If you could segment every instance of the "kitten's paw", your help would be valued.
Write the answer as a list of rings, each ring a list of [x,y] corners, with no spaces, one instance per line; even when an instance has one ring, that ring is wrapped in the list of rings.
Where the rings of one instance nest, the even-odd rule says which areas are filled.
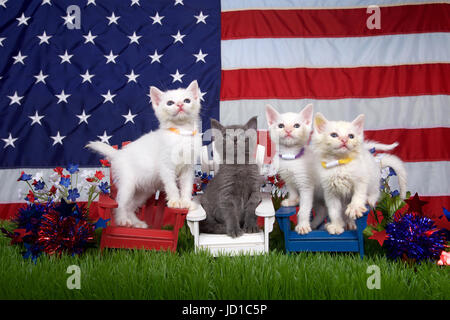
[[[295,226],[295,231],[299,234],[307,234],[312,231],[311,226],[309,223],[301,222],[303,223],[298,223],[296,227]]]
[[[345,227],[346,230],[355,230],[357,229],[357,225],[356,225],[355,221],[347,221]]]
[[[327,223],[325,226],[326,229],[329,234],[336,234],[336,235],[340,234],[344,232],[344,228],[342,226],[335,224],[331,223]]]
[[[115,223],[117,226],[126,227],[133,227],[133,224],[131,219],[127,217],[116,217],[115,219]]]
[[[167,206],[170,208],[181,208],[181,203],[180,199],[175,198],[173,199],[169,199],[167,203]]]
[[[235,228],[235,229],[227,231],[227,235],[228,235],[233,238],[239,237],[244,234],[244,230],[243,230],[239,228]]]
[[[183,198],[179,200],[180,209],[181,208],[185,208],[190,209],[192,205],[193,207],[193,202],[189,199],[183,199]]]
[[[292,206],[296,206],[300,203],[299,202],[298,198],[293,198],[295,199],[285,199],[281,202],[281,206],[287,206],[285,207]]]
[[[253,225],[244,225],[243,230],[247,233],[255,233],[259,232],[260,229],[259,228],[256,224],[251,224]]]
[[[148,225],[143,221],[138,221],[134,223],[133,226],[135,228],[144,228],[142,229],[148,228]]]
[[[354,204],[350,203],[347,208],[345,212],[345,213],[349,218],[354,219],[362,217],[364,212],[367,211],[367,208],[363,205]]]

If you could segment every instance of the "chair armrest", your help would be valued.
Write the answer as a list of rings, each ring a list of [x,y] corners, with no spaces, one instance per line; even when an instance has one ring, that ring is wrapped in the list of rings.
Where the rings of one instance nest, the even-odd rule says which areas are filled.
[[[116,208],[118,207],[118,203],[107,194],[105,194],[101,193],[99,196],[98,205],[99,207],[104,208]]]
[[[277,210],[276,215],[277,218],[282,218],[289,217],[295,214],[296,214],[297,210],[295,206],[290,206],[288,207],[281,207]]]
[[[193,201],[195,205],[195,207],[190,209],[186,217],[187,220],[193,222],[197,222],[206,219],[206,213],[202,206],[201,205],[198,197],[194,197]]]
[[[255,214],[260,217],[271,217],[275,215],[275,211],[273,206],[271,194],[269,193],[263,193],[262,196],[262,200],[255,210]]]

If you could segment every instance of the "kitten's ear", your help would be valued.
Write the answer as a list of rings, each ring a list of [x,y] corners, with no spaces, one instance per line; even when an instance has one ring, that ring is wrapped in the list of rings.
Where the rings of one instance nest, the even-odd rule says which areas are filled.
[[[364,121],[365,117],[364,114],[360,114],[356,119],[352,121],[353,126],[356,128],[357,132],[357,134],[361,135],[363,133],[364,129]]]
[[[161,91],[157,88],[153,86],[151,86],[150,89],[150,96],[152,103],[153,108],[157,108],[160,103],[162,99],[163,93],[162,91]]]
[[[314,127],[316,132],[318,133],[322,133],[325,129],[328,122],[328,120],[320,113],[316,113],[316,114],[314,117]]]
[[[279,116],[279,114],[271,105],[267,104],[266,107],[266,117],[268,125],[269,126],[270,126],[278,120]]]
[[[252,129],[257,130],[257,116],[252,117],[246,124],[245,127],[248,129]]]
[[[211,118],[211,129],[216,129],[222,131],[224,130],[224,127],[215,119]]]
[[[300,113],[300,116],[303,122],[309,125],[312,123],[313,113],[313,104],[309,103]]]
[[[197,80],[193,80],[189,85],[186,90],[190,91],[194,97],[194,98],[196,101],[199,97],[199,88]]]

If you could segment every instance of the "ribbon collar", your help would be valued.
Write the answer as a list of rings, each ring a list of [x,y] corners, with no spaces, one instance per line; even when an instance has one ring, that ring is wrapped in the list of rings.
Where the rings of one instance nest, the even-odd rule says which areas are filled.
[[[300,151],[295,155],[291,154],[279,154],[279,157],[284,160],[294,160],[299,158],[302,157],[305,151],[305,149],[303,146]]]
[[[344,164],[346,164],[355,159],[352,158],[345,158],[343,159],[335,160],[327,162],[323,161],[321,163],[323,168],[327,169],[331,168]]]
[[[168,128],[168,130],[176,134],[186,136],[195,136],[197,134],[197,130],[192,131],[181,129],[170,127],[172,128]]]

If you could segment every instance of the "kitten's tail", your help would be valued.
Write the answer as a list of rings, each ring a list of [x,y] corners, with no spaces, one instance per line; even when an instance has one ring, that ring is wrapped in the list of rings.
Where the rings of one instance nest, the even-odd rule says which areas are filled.
[[[398,142],[394,142],[394,143],[388,145],[386,144],[379,143],[375,141],[366,140],[365,142],[364,140],[364,147],[369,150],[375,148],[376,151],[389,151],[395,149],[399,144]]]
[[[85,147],[90,149],[105,156],[110,159],[112,158],[117,151],[116,149],[115,149],[111,146],[105,143],[98,141],[92,141],[94,142],[89,142]]]
[[[390,154],[383,154],[380,158],[382,168],[383,167],[391,167],[395,172],[398,178],[398,181],[400,189],[400,195],[402,199],[405,199],[406,197],[407,177],[407,173],[404,164],[401,160],[401,159],[394,155]]]

